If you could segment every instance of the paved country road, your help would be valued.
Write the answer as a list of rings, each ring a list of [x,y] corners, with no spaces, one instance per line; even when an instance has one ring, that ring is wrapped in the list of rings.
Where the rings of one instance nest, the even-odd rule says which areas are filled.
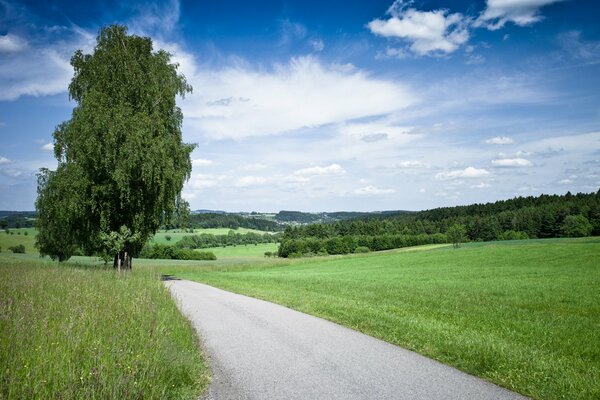
[[[165,282],[178,302],[178,306],[191,321],[201,338],[211,366],[213,379],[208,391],[203,398],[208,400],[251,399],[261,400],[280,399],[345,399],[523,399],[523,397],[477,378],[412,352],[333,323],[268,302],[228,292],[203,284],[182,280],[170,280]]]

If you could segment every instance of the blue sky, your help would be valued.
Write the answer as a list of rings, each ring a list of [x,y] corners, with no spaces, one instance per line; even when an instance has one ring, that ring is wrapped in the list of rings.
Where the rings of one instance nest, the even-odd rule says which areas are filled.
[[[114,23],[126,24],[132,33],[153,37],[155,47],[167,49],[195,89],[193,94],[178,102],[184,113],[183,140],[199,144],[193,155],[193,173],[183,192],[192,207],[232,211],[420,209],[488,201],[541,193],[590,192],[600,188],[600,5],[595,1],[561,0],[399,1],[276,1],[52,2],[17,2],[0,0],[0,209],[33,210],[36,193],[35,173],[39,167],[55,167],[51,145],[54,126],[69,118],[74,105],[65,93],[72,74],[69,58],[77,48],[91,53],[99,27]]]

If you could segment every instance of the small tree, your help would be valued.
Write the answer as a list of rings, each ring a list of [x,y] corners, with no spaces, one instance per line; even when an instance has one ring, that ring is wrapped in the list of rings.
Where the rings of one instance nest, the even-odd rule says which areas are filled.
[[[466,241],[466,229],[464,225],[460,224],[454,224],[448,229],[446,233],[448,241],[452,243],[454,248],[459,248],[461,244]]]
[[[78,247],[87,255],[111,252],[115,267],[130,268],[132,257],[137,256],[143,245],[173,213],[184,182],[189,178],[191,171],[190,154],[194,146],[182,142],[181,128],[183,116],[176,104],[176,97],[192,91],[184,76],[177,73],[177,65],[170,62],[170,55],[163,50],[154,52],[151,38],[127,35],[127,27],[114,25],[101,29],[93,54],[85,54],[79,49],[70,60],[75,72],[69,87],[69,96],[77,103],[70,120],[59,125],[54,132],[54,152],[59,164],[56,171],[41,170],[38,180],[38,235],[37,246],[41,253],[63,260],[68,259]]]

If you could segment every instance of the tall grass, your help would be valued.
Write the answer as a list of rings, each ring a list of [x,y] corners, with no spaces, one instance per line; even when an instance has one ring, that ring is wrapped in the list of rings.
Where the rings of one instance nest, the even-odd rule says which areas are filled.
[[[188,399],[198,395],[208,383],[207,368],[199,353],[194,331],[175,306],[169,294],[152,269],[140,269],[121,275],[111,270],[79,266],[58,265],[54,263],[2,256],[0,262],[0,398],[13,399],[93,399],[126,398]]]

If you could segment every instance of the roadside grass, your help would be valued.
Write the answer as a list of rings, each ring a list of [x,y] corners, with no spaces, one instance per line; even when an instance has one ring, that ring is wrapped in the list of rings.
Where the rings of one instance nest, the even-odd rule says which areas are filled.
[[[200,354],[195,332],[187,320],[179,313],[169,293],[160,280],[154,267],[139,268],[130,273],[120,275],[109,268],[101,268],[72,264],[61,264],[37,259],[28,254],[1,254],[0,259],[0,398],[15,399],[53,398],[62,399],[152,398],[163,399],[194,399],[208,384],[208,369]],[[81,257],[91,263],[98,263],[94,259]]]
[[[10,252],[9,247],[15,246],[21,244],[25,246],[26,253],[37,253],[37,249],[34,247],[36,232],[35,228],[10,228],[9,231],[11,233],[7,233],[3,230],[0,230],[0,246],[2,252]]]
[[[267,232],[245,228],[241,227],[237,229],[223,228],[214,228],[198,229],[194,229],[194,233],[184,232],[180,229],[166,230],[158,230],[154,237],[150,242],[162,244],[173,244],[180,240],[184,236],[198,235],[203,233],[207,234],[218,235],[227,235],[230,230],[232,230],[236,233],[243,234],[251,232],[262,234],[267,233]],[[171,240],[167,240],[166,237],[168,234],[171,238]]]
[[[165,265],[160,271],[169,271],[179,277],[203,282],[228,290],[276,302],[295,309],[325,318],[428,356],[528,396],[540,399],[585,399],[600,398],[600,244],[600,238],[584,238],[504,242],[472,243],[455,250],[448,246],[420,251],[394,251],[364,255],[264,262],[257,266],[247,265],[179,268]]]

